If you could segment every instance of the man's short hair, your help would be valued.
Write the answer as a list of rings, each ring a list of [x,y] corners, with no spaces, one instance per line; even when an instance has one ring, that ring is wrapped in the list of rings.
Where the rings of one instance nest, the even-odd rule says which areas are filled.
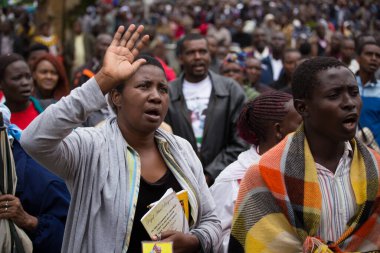
[[[177,42],[177,51],[176,49],[177,56],[179,56],[183,54],[184,50],[184,43],[185,41],[196,40],[204,39],[206,42],[207,44],[207,40],[206,37],[200,34],[196,33],[191,33],[184,36],[184,37]]]
[[[38,43],[35,43],[31,45],[28,50],[25,56],[27,58],[29,58],[30,54],[35,51],[39,51],[42,50],[47,52],[48,54],[49,52],[49,48],[46,46],[42,44]]]
[[[374,45],[378,47],[380,47],[380,44],[378,43],[374,40],[375,41],[365,41],[359,44],[356,49],[357,55],[360,56],[363,51],[364,47],[368,45]]]
[[[286,57],[284,56],[290,53],[298,53],[302,56],[301,52],[299,52],[301,51],[295,48],[286,48],[283,53],[282,55],[282,59],[283,59]]]
[[[343,67],[348,69],[343,63],[335,58],[331,57],[317,57],[310,59],[306,60],[297,67],[293,75],[292,82],[292,91],[294,99],[298,99],[311,98],[313,90],[316,87],[320,84],[320,79],[317,77],[319,72],[327,70],[331,68]]]

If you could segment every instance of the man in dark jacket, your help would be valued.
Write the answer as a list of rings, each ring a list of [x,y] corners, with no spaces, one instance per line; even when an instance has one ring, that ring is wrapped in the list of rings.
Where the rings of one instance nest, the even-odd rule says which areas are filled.
[[[275,81],[277,81],[283,72],[283,54],[285,49],[286,43],[285,36],[283,32],[276,32],[272,35],[270,45],[271,43],[271,51],[270,55],[262,59],[262,69],[263,67],[261,78],[261,83],[268,85]]]
[[[209,70],[210,56],[207,46],[207,40],[202,36],[198,34],[189,34],[182,39],[178,44],[179,60],[183,67],[183,73],[179,78],[170,83],[170,106],[165,120],[172,127],[173,133],[186,139],[190,142],[197,153],[203,165],[206,178],[209,185],[211,185],[213,181],[226,166],[236,160],[238,154],[246,149],[246,144],[237,136],[236,129],[236,121],[246,98],[242,89],[236,82],[231,79],[223,77]]]

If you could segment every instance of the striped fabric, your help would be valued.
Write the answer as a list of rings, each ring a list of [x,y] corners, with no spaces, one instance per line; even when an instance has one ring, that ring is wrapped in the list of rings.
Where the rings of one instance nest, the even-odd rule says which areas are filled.
[[[164,138],[156,137],[159,149],[163,157],[166,164],[172,172],[177,180],[184,190],[188,190],[189,205],[190,203],[191,218],[189,222],[190,226],[196,222],[198,218],[198,208],[199,198],[197,201],[197,196],[195,193],[195,189],[187,178],[183,171],[174,158],[170,151],[168,142]]]
[[[0,194],[10,194],[14,195],[16,190],[17,179],[16,170],[13,158],[13,154],[12,154],[8,137],[5,127],[0,127],[0,169]]]
[[[0,111],[0,195],[7,194],[15,195],[17,182],[17,176],[15,164],[7,132],[3,122],[3,116]],[[10,252],[31,253],[33,250],[33,246],[31,241],[27,234],[21,229],[17,226],[13,220],[9,219],[0,219],[0,252]],[[5,208],[2,205],[0,208]]]
[[[236,203],[229,248],[229,252],[280,252],[284,253],[305,252],[368,252],[380,249],[379,233],[380,229],[380,206],[379,173],[380,156],[355,140],[349,141],[354,150],[349,175],[352,188],[354,193],[357,212],[349,220],[347,227],[337,240],[328,243],[325,238],[318,237],[322,212],[322,195],[317,173],[316,165],[303,132],[303,125],[296,132],[290,135],[263,156],[259,163],[248,170],[241,184],[238,198]]]
[[[140,159],[138,154],[131,146],[127,146],[125,153],[126,161],[126,168],[130,168],[128,171],[129,180],[127,181],[130,182],[129,189],[129,194],[130,194],[129,198],[130,203],[127,205],[134,208],[129,208],[128,213],[127,231],[125,236],[123,248],[122,253],[127,252],[132,232],[133,223],[137,204],[139,190],[140,186],[141,166]]]

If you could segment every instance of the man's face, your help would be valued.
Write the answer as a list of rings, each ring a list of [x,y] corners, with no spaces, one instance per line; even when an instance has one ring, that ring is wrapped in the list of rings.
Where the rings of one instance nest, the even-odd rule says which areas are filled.
[[[210,62],[210,55],[209,53],[206,39],[198,39],[196,40],[190,40],[184,41],[183,46],[183,51],[180,57],[180,61],[183,66],[186,80],[193,82],[198,82],[204,79],[207,75]]]
[[[335,51],[339,51],[342,39],[343,39],[343,35],[339,32],[335,32],[331,38],[331,50]]]
[[[247,59],[245,63],[246,65],[246,71],[247,77],[251,84],[256,84],[260,79],[262,70],[261,63],[258,59],[250,58],[248,59]]]
[[[106,34],[101,34],[103,35],[99,35],[96,41],[95,48],[95,53],[97,58],[101,61],[102,61],[106,51],[112,41],[112,37],[111,36]]]
[[[265,47],[267,44],[267,39],[266,34],[264,30],[258,28],[254,31],[252,39],[253,41],[253,45],[257,50],[262,51]]]
[[[276,32],[272,37],[272,42],[271,40],[272,47],[272,51],[275,52],[282,53],[286,45],[286,42],[284,34],[281,32]]]
[[[348,60],[346,61],[353,59],[355,52],[355,42],[352,40],[343,40],[341,46],[341,58],[342,56],[343,60]]]
[[[319,38],[324,39],[326,34],[326,29],[324,25],[322,24],[318,24],[316,28],[316,32]]]
[[[295,70],[298,65],[297,65],[299,60],[301,59],[301,55],[300,53],[296,51],[291,51],[293,52],[288,52],[284,54],[283,62],[284,70],[287,76],[291,77]]]
[[[380,65],[380,47],[376,45],[372,44],[369,44],[364,46],[362,51],[360,55],[358,57],[358,62],[360,66],[360,70],[362,70],[367,73],[372,74],[376,72]]]
[[[354,76],[350,70],[344,67],[338,67],[321,71],[316,75],[319,80],[319,85],[312,90],[311,98],[305,99],[305,108],[303,116],[305,124],[305,129],[312,135],[319,139],[338,142],[350,140],[355,136],[362,104],[357,83]]]

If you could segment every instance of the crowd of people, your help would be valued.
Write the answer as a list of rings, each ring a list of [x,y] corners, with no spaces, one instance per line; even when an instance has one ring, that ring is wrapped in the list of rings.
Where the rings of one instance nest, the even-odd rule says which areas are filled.
[[[72,22],[65,40],[60,39],[47,21],[34,25],[32,15],[19,7],[3,8],[0,17],[0,84],[1,108],[11,141],[18,179],[15,195],[0,193],[0,220],[8,219],[25,232],[33,244],[33,252],[141,252],[141,241],[172,241],[174,252],[380,252],[380,93],[380,4],[376,1],[284,1],[194,1],[156,1],[149,7],[141,1],[100,1]],[[152,203],[160,199],[169,187],[177,192],[187,190],[190,208],[189,232],[163,231],[151,238],[140,221]]]

